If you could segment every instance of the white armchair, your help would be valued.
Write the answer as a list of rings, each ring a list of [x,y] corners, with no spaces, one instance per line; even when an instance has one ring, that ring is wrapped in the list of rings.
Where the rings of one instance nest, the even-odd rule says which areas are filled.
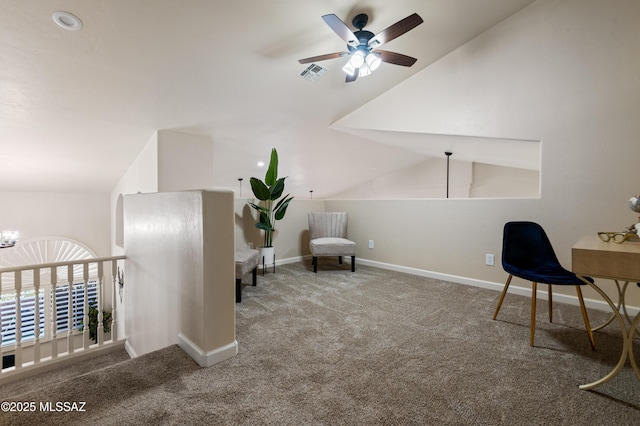
[[[312,263],[315,272],[317,272],[318,256],[338,256],[339,263],[342,264],[342,256],[351,256],[351,271],[355,272],[356,243],[347,239],[347,230],[348,218],[346,212],[309,212],[308,219],[310,234],[310,241],[309,245],[311,253],[313,257]]]

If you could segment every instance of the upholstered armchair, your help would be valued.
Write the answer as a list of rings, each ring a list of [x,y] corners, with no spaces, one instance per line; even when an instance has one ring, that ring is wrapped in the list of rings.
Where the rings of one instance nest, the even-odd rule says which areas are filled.
[[[317,272],[318,256],[337,256],[340,264],[342,264],[342,256],[351,256],[351,271],[355,272],[356,243],[347,239],[347,230],[348,218],[346,212],[309,212],[308,219],[310,234],[310,241],[309,245],[312,256],[312,261],[314,272]]]

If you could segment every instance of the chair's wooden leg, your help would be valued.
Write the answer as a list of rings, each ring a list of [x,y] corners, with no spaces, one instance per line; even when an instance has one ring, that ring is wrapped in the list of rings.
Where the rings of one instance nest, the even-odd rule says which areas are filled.
[[[355,272],[355,256],[351,256],[351,272]]]
[[[589,338],[590,343],[592,348],[592,350],[596,350],[594,337],[592,331],[588,317],[581,290],[580,286],[576,286],[576,291],[578,296],[583,317],[585,325]]]
[[[237,278],[236,279],[236,286],[235,284],[236,290],[235,288],[236,294],[236,303],[241,303],[241,292],[242,288],[241,279]]]
[[[514,275],[510,274],[507,280],[504,288],[499,299],[496,309],[493,316],[493,320],[495,320],[498,314],[502,304],[508,288],[510,284],[511,280],[513,276]]]
[[[532,294],[531,311],[531,315],[530,338],[530,346],[534,346],[535,323],[536,311],[537,288],[537,283],[532,281]]]
[[[257,285],[257,265],[252,271],[252,285],[255,286]]]
[[[312,258],[313,272],[316,273],[317,273],[317,265],[318,261],[317,256],[313,256]]]
[[[550,284],[548,284],[548,302],[549,318],[549,322],[552,323],[552,285]]]

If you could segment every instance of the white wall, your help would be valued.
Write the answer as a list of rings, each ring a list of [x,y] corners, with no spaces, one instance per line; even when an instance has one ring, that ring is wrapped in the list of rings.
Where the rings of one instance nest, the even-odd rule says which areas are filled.
[[[121,239],[123,230],[122,223],[122,198],[125,194],[146,193],[158,192],[158,135],[156,131],[145,145],[134,161],[129,167],[114,189],[111,194],[111,230],[112,252],[115,255],[124,254],[124,249],[122,245],[116,245],[116,241]]]
[[[340,121],[341,126],[385,130],[480,136],[542,141],[541,199],[481,200],[443,200],[402,202],[364,201],[327,201],[327,210],[344,210],[349,212],[354,237],[361,248],[368,239],[376,239],[376,250],[358,250],[359,257],[495,282],[504,282],[506,276],[500,267],[484,266],[485,253],[494,253],[499,260],[503,224],[510,220],[535,220],[545,227],[563,264],[570,267],[570,248],[582,235],[603,230],[620,230],[637,220],[637,215],[627,208],[627,199],[639,191],[640,127],[640,2],[633,0],[540,0],[491,29]],[[396,112],[398,104],[404,105],[401,115]],[[590,291],[588,297],[600,298]]]
[[[540,196],[540,175],[539,171],[508,167],[490,165],[479,163],[473,163],[473,183],[469,194],[473,198],[523,198],[527,197],[536,198]]]
[[[214,161],[214,147],[213,140],[207,137],[191,135],[168,130],[159,130],[158,135],[158,154],[157,158],[158,178],[158,191],[165,192],[194,189],[209,189],[213,187],[214,181],[213,165]]]
[[[368,182],[356,186],[331,197],[333,199],[389,199],[428,198],[447,198],[447,163],[446,159],[431,158],[415,165],[383,175]],[[472,162],[450,160],[449,169],[449,198],[468,198],[472,180]]]
[[[154,133],[125,173],[111,193],[111,252],[115,255],[124,253],[124,230],[123,199],[125,194],[151,193],[192,189],[207,189],[213,187],[213,143],[210,139],[167,130],[160,130]],[[124,321],[120,321],[118,328],[119,335],[124,335]]]
[[[465,198],[540,197],[540,180],[538,171],[525,169],[462,161],[451,160],[449,169],[449,198]],[[408,199],[447,198],[447,182],[446,159],[431,158],[418,164],[384,175],[331,196],[331,199]]]
[[[101,257],[109,256],[111,252],[109,234],[110,219],[109,194],[70,193],[10,192],[0,193],[2,204],[0,211],[0,223],[3,229],[18,230],[21,239],[27,239],[39,237],[56,236],[67,237],[87,245]]]
[[[113,255],[124,255],[124,194],[147,193],[153,193],[158,191],[158,136],[156,131],[145,145],[113,190],[110,197],[111,225],[111,251]],[[117,326],[118,336],[126,336],[125,330],[126,314],[123,304],[118,297],[116,302],[119,315]],[[129,286],[125,284],[130,281],[125,266],[124,271],[124,282],[123,299],[126,299]]]
[[[167,130],[159,130],[149,140],[125,173],[111,193],[112,228],[112,249],[114,254],[120,254],[124,251],[122,244],[115,244],[120,241],[119,235],[122,231],[122,212],[118,210],[122,206],[121,197],[125,194],[165,192],[194,189],[211,189],[213,185],[213,142],[208,138],[200,137]]]
[[[137,356],[178,343],[202,365],[210,365],[237,353],[235,338],[235,317],[233,192],[183,191],[148,194],[125,195],[125,234],[128,278],[133,285],[128,288],[125,300],[127,346],[130,353]]]
[[[158,192],[158,131],[152,135],[133,162],[129,167],[112,193],[119,189],[121,193],[136,193],[141,192],[143,193]]]

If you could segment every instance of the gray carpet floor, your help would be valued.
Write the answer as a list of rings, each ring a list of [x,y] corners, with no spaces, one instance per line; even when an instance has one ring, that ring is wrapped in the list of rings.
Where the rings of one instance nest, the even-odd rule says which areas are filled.
[[[318,274],[311,273],[309,263],[289,264],[258,278],[258,287],[245,286],[242,303],[236,305],[238,356],[214,366],[202,369],[176,345],[129,361],[121,353],[93,361],[95,369],[83,367],[79,375],[63,371],[0,387],[1,399],[37,403],[49,401],[86,402],[84,412],[52,412],[0,413],[1,425],[43,424],[52,425],[94,424],[121,425],[185,424],[242,425],[640,425],[640,384],[628,364],[619,376],[593,391],[580,391],[577,386],[601,378],[616,364],[622,343],[615,323],[596,333],[597,351],[591,351],[578,306],[554,304],[554,323],[549,323],[545,303],[540,303],[535,347],[528,346],[530,299],[508,293],[497,321],[491,320],[499,292],[363,266],[351,273],[348,266],[327,259],[320,262]],[[606,313],[588,310],[593,324],[606,320]],[[633,345],[637,360],[640,346],[637,338]]]

